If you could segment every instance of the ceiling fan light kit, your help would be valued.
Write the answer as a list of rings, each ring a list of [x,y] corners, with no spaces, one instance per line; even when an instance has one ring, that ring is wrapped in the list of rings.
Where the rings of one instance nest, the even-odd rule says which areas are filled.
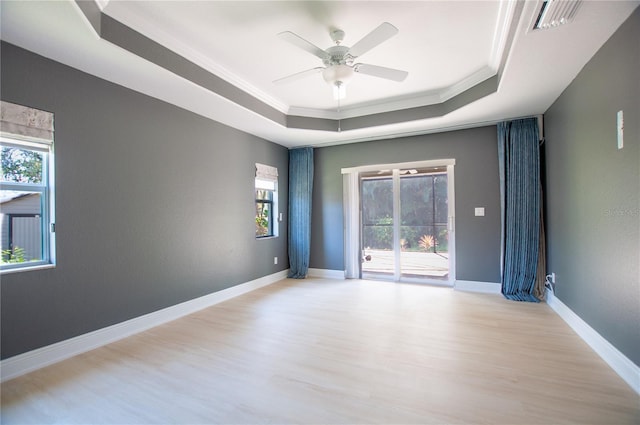
[[[390,80],[401,82],[407,77],[408,72],[374,65],[354,63],[354,59],[362,55],[398,33],[398,29],[389,23],[384,22],[351,47],[341,45],[345,35],[344,31],[338,29],[331,32],[330,36],[335,43],[335,45],[323,50],[299,36],[289,31],[278,34],[280,38],[314,55],[322,60],[324,67],[317,67],[309,70],[296,73],[274,81],[275,84],[279,84],[291,82],[315,73],[322,72],[323,79],[333,88],[334,99],[340,100],[346,98],[346,87],[356,72]]]
[[[344,99],[346,96],[346,85],[352,78],[355,71],[353,67],[343,64],[338,64],[336,65],[329,66],[322,71],[323,78],[327,83],[333,87],[333,95],[335,100]]]

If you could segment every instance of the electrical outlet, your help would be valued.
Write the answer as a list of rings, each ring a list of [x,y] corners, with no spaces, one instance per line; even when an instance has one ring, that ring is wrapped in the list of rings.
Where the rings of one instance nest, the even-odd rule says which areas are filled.
[[[553,271],[550,275],[550,280],[552,284],[555,284],[556,282],[556,276],[554,272]]]
[[[274,265],[277,265],[278,263],[278,258],[276,255],[274,258]]]

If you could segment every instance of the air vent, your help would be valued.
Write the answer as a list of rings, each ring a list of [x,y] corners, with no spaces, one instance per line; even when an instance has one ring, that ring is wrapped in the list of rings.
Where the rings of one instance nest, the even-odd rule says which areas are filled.
[[[544,1],[533,29],[548,29],[560,26],[569,22],[574,18],[577,10],[582,2],[579,0],[548,0]]]

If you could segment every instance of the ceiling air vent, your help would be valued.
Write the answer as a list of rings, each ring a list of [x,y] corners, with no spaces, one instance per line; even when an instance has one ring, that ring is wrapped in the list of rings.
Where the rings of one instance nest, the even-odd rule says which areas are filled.
[[[548,29],[560,26],[569,22],[573,19],[581,2],[580,0],[548,0],[544,1],[533,29]]]

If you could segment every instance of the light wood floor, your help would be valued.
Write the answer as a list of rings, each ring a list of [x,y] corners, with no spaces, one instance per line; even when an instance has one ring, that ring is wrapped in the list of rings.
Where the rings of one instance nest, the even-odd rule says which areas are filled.
[[[311,279],[285,280],[176,321],[2,384],[2,423],[110,424],[157,423],[268,423],[385,424],[414,423],[561,424],[566,423],[623,424],[640,423],[640,399],[547,305],[510,302],[500,296],[459,292],[446,288],[376,282]]]

